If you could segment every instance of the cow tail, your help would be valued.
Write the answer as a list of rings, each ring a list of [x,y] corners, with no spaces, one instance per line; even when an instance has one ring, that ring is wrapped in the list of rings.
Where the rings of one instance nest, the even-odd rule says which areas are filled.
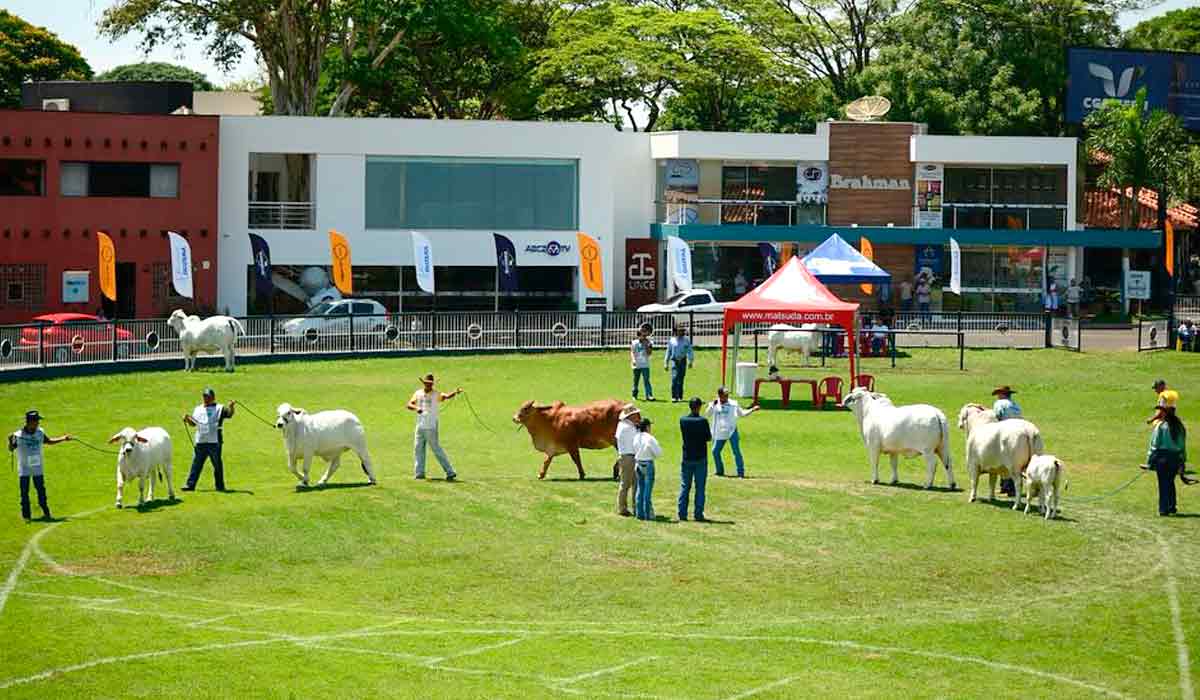
[[[234,318],[230,318],[229,323],[230,327],[234,332],[236,337],[239,333],[242,335],[247,335],[246,331],[244,327],[238,319]]]
[[[949,429],[948,420],[944,414],[939,414],[939,422],[941,430],[941,444],[942,456],[945,469],[948,471],[952,468],[952,462],[951,449],[949,441]]]

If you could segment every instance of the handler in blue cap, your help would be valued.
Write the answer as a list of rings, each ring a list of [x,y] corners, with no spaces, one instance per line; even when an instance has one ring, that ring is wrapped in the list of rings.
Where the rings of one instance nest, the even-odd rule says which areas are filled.
[[[29,488],[31,479],[37,492],[39,505],[46,521],[52,519],[48,504],[44,481],[43,444],[53,445],[71,440],[72,436],[68,434],[55,438],[48,437],[40,427],[41,415],[37,410],[28,410],[25,415],[25,426],[8,436],[8,451],[17,451],[21,511],[23,519],[28,523],[31,519],[31,507],[29,499]]]
[[[195,408],[191,414],[183,416],[183,422],[196,428],[193,460],[187,481],[181,491],[194,491],[206,460],[212,460],[215,486],[216,490],[222,492],[226,490],[222,458],[223,436],[223,422],[234,416],[236,401],[231,401],[226,406],[215,402],[215,391],[211,388],[205,388],[202,397],[203,403]]]

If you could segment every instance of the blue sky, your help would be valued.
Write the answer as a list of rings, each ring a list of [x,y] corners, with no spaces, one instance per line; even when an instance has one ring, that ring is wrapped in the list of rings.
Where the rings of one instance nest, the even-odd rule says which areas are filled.
[[[46,27],[68,42],[78,47],[95,71],[100,72],[122,64],[145,60],[136,38],[129,38],[114,43],[97,36],[94,23],[112,0],[0,0],[0,6],[34,24]],[[250,54],[229,73],[222,72],[204,54],[201,46],[189,46],[181,53],[165,48],[156,50],[148,59],[179,63],[205,73],[211,81],[219,85],[235,80],[254,76],[257,72],[254,60]],[[1138,13],[1129,13],[1121,18],[1121,25],[1128,28],[1141,20],[1174,9],[1180,9],[1191,6],[1196,0],[1165,0],[1148,10]]]

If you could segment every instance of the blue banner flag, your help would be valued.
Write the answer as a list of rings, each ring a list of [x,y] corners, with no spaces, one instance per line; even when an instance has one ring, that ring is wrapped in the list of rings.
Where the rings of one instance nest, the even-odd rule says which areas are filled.
[[[771,243],[767,242],[760,242],[758,246],[763,259],[763,267],[764,277],[770,277],[775,271],[778,265],[779,250]]]
[[[498,233],[494,233],[498,275],[498,289],[507,293],[517,292],[518,286],[516,248],[509,238]]]
[[[252,251],[252,256],[255,272],[255,280],[257,295],[269,300],[273,294],[274,287],[272,277],[270,252],[268,243],[260,236],[255,234],[249,234]]]

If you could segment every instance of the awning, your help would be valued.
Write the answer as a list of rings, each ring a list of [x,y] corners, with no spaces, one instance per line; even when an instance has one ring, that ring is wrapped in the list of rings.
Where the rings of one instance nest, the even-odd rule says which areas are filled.
[[[892,276],[862,254],[837,234],[833,235],[803,258],[803,263],[810,273],[824,284],[888,283]]]

